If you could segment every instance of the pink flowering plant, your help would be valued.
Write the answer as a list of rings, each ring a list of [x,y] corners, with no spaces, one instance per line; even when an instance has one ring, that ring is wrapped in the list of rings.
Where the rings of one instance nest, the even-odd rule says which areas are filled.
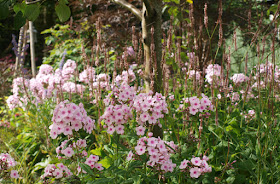
[[[1,153],[0,156],[0,182],[2,183],[6,182],[11,181],[20,177],[18,172],[19,171],[15,170],[15,165],[16,167],[17,163],[11,155],[7,153]]]
[[[48,164],[44,170],[44,174],[41,176],[42,184],[49,184],[61,181],[63,181],[63,179],[71,177],[74,174],[68,169],[67,165],[66,167],[63,163],[59,163],[55,164]]]
[[[90,32],[91,38],[87,40],[79,40],[79,46],[72,46],[70,50],[64,51],[62,62],[54,61],[55,65],[50,65],[53,61],[41,65],[36,75],[28,77],[23,73],[13,79],[11,94],[6,100],[9,110],[1,109],[1,115],[7,112],[9,114],[0,120],[0,145],[4,150],[21,158],[17,166],[14,159],[7,153],[0,154],[0,183],[10,180],[20,183],[75,183],[79,184],[94,183],[202,183],[232,184],[239,183],[276,183],[280,181],[279,172],[279,148],[280,96],[280,70],[277,55],[275,51],[277,30],[273,21],[269,26],[259,27],[255,33],[250,20],[255,13],[258,18],[258,25],[266,18],[263,13],[248,12],[248,33],[244,41],[248,41],[249,37],[253,37],[247,50],[256,49],[254,55],[243,50],[244,57],[240,57],[236,41],[239,37],[234,36],[232,44],[223,32],[223,28],[230,24],[223,22],[222,13],[229,9],[222,7],[229,2],[221,1],[214,7],[220,11],[213,30],[208,27],[207,4],[204,5],[204,21],[197,16],[197,9],[203,10],[201,4],[191,1],[178,5],[172,1],[164,0],[166,12],[172,12],[176,24],[167,23],[167,35],[157,35],[152,25],[151,35],[137,38],[135,26],[132,30],[133,43],[125,42],[124,52],[119,53],[119,47],[106,48],[107,42],[100,41],[107,34],[101,34],[101,29],[112,30],[107,26],[101,26],[102,18],[96,24],[96,35]],[[181,17],[188,12],[190,21],[180,22]],[[88,42],[96,39],[96,45],[89,49]],[[235,27],[234,31],[245,29],[243,25]],[[71,26],[65,26],[65,30],[75,26],[71,18]],[[158,43],[162,44],[161,52],[157,53]],[[264,29],[270,30],[266,36],[262,36]],[[56,11],[64,1],[60,1],[56,5]],[[267,41],[271,46],[271,50],[264,46]],[[74,52],[79,56],[75,57],[66,54]],[[83,2],[90,10],[93,6]],[[279,10],[280,5],[269,10]],[[239,3],[229,3],[234,7]],[[211,53],[216,46],[216,53]],[[76,3],[69,2],[73,7]],[[185,11],[187,3],[189,10]],[[1,138],[9,134],[8,138]],[[16,165],[19,173],[15,170]]]

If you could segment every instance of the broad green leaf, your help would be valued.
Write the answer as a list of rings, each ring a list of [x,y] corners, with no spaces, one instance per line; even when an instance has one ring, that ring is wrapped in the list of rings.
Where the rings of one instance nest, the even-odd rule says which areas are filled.
[[[108,168],[111,166],[111,159],[108,157],[106,157],[103,159],[98,163],[102,164],[103,167],[107,169]]]
[[[26,24],[26,19],[24,17],[22,12],[21,11],[17,13],[14,19],[14,28],[18,30],[23,26],[24,26],[25,22]]]
[[[15,5],[14,5],[13,9],[15,13],[18,13],[20,11],[24,14],[25,9],[27,5],[23,2],[24,3],[18,3]]]
[[[55,8],[56,13],[58,16],[60,21],[63,22],[67,21],[70,18],[71,12],[69,7],[63,3],[60,2]]]
[[[90,153],[96,155],[101,156],[102,147],[98,147],[100,148],[97,148],[93,150],[90,151]]]
[[[27,5],[24,12],[24,15],[27,19],[31,21],[35,21],[39,15],[40,13],[40,5],[38,4],[30,4],[32,5]]]

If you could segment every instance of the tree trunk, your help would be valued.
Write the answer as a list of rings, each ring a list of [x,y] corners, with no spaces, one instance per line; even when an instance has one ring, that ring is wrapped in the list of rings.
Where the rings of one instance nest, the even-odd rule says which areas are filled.
[[[160,92],[160,94],[163,90],[162,85],[162,69],[161,65],[162,49],[162,33],[161,29],[162,19],[162,4],[161,0],[144,0],[143,4],[142,13],[142,34],[144,51],[145,63],[145,78],[146,92],[149,92],[151,89],[151,75],[153,71],[153,69],[155,70],[154,87],[154,92]],[[151,52],[152,37],[151,30],[152,26],[154,29],[154,33],[153,38],[155,47],[154,48],[155,53],[152,57]]]
[[[142,34],[144,51],[145,65],[145,78],[146,92],[149,92],[151,89],[151,77],[153,70],[155,71],[153,92],[157,92],[162,93],[163,89],[162,80],[162,68],[161,64],[162,56],[162,32],[161,28],[162,20],[162,4],[161,0],[144,0],[143,4],[142,13]],[[152,132],[154,137],[159,137],[157,136],[163,137],[163,133],[162,129],[158,125],[154,125]],[[152,26],[154,29],[153,39],[154,43],[152,43],[152,37],[151,30]],[[154,53],[151,52],[151,44],[154,44]]]

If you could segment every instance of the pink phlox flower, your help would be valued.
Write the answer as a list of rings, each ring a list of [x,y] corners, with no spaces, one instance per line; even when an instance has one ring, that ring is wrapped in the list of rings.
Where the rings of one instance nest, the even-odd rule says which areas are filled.
[[[158,154],[150,154],[151,156],[150,157],[150,161],[157,162],[159,161],[159,157]],[[149,149],[149,148],[148,147],[148,149]]]
[[[132,151],[131,150],[128,154],[128,155],[126,159],[128,161],[130,161],[134,155]]]
[[[185,159],[180,163],[182,164],[178,167],[181,169],[185,169],[188,165],[186,164],[190,163],[190,161]]]
[[[140,115],[140,120],[143,122],[149,121],[148,120],[150,117],[149,113],[145,112]]]
[[[197,167],[193,167],[195,168],[191,168],[190,171],[190,176],[193,178],[198,178],[201,174],[201,172],[199,168]]]
[[[157,155],[158,153],[158,149],[157,149],[153,147],[149,147],[147,148],[149,155]]]
[[[115,127],[113,126],[109,126],[107,130],[107,134],[108,133],[112,135],[114,133],[115,129]]]
[[[142,126],[140,126],[136,128],[137,134],[138,135],[144,135],[145,133],[145,128]]]
[[[90,159],[95,162],[97,162],[99,160],[99,156],[95,155],[90,155],[89,158]]]
[[[65,155],[67,157],[72,157],[72,156],[74,153],[73,149],[69,147],[67,147],[67,148],[61,151],[61,153]]]
[[[79,139],[77,142],[77,145],[80,147],[84,147],[85,148],[87,146],[86,142],[87,141],[83,139]]]
[[[104,167],[103,169],[102,164],[98,163],[97,162],[94,166],[97,170],[102,171],[100,170],[104,170]]]
[[[124,134],[124,126],[122,125],[117,125],[119,126],[115,127],[117,133],[120,134]]]
[[[158,142],[157,138],[151,137],[152,138],[148,138],[148,146],[155,147],[156,147],[156,146]]]
[[[200,158],[198,157],[193,158],[191,159],[191,163],[196,166],[200,166],[202,162]]]
[[[135,147],[135,150],[138,155],[143,155],[145,153],[146,149],[146,147],[144,146],[139,145]]]
[[[57,178],[58,179],[63,177],[63,171],[60,169],[55,169],[54,173],[53,173],[56,179]]]
[[[15,178],[15,179],[19,178],[19,176],[18,171],[14,170],[11,170],[10,176],[11,178]]]

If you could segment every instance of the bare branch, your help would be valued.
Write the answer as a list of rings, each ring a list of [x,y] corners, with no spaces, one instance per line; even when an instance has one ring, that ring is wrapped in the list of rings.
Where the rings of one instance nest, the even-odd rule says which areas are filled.
[[[132,12],[141,22],[142,18],[141,11],[133,5],[129,3],[125,0],[110,0],[113,2],[120,5],[125,8]]]

